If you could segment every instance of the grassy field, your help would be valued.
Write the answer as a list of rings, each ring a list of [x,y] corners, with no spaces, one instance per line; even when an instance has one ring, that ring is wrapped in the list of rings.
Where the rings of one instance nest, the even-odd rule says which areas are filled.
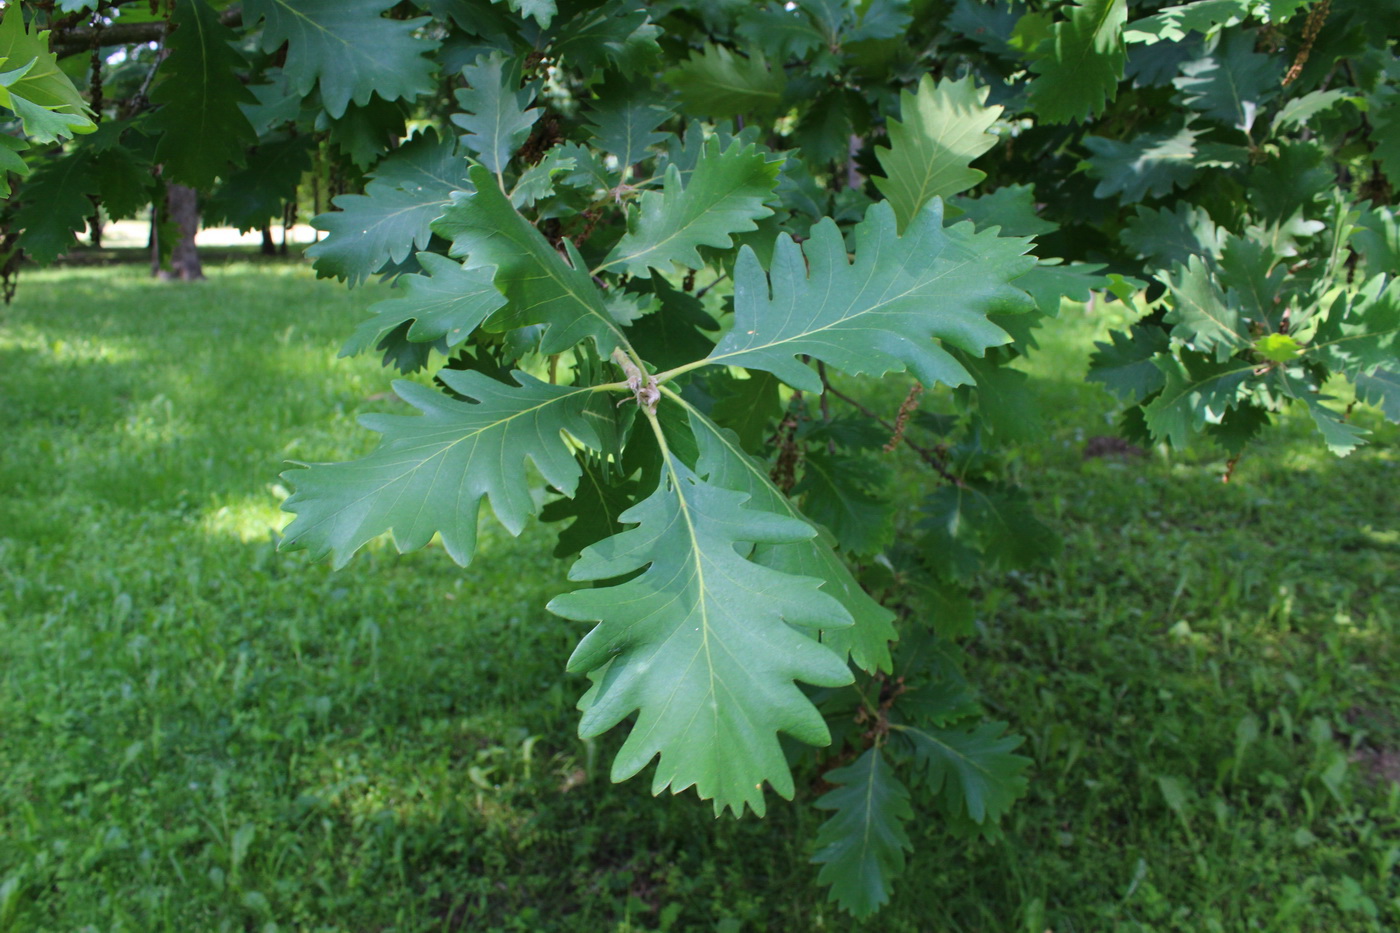
[[[314,282],[305,266],[224,266],[199,285],[153,284],[135,267],[30,274],[0,319],[0,933],[40,931],[739,931],[1364,931],[1400,929],[1400,462],[1397,432],[1359,411],[1378,442],[1343,461],[1329,457],[1303,424],[1288,423],[1221,485],[1221,463],[1208,451],[1125,460],[1083,457],[1086,439],[1111,432],[1107,397],[1082,380],[1087,341],[1107,325],[1102,316],[1067,312],[1032,369],[1048,415],[1042,440],[1021,454],[1023,477],[1066,546],[1056,567],[1002,581],[981,594],[971,677],[995,712],[1028,738],[1033,787],[998,845],[951,843],[933,818],[912,827],[917,849],[891,908],[863,927],[830,909],[812,879],[812,774],[799,779],[799,806],[773,805],[767,820],[719,821],[691,795],[651,799],[645,779],[614,787],[605,775],[617,738],[581,743],[572,706],[584,683],[561,669],[582,628],[543,611],[565,578],[540,527],[513,540],[488,521],[476,564],[463,572],[436,547],[403,557],[373,546],[341,573],[276,550],[283,462],[353,457],[373,445],[354,417],[393,406],[376,360],[333,358],[375,293]]]

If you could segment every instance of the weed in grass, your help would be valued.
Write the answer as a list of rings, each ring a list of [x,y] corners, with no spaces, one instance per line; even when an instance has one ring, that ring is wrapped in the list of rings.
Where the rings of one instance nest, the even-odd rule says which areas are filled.
[[[486,521],[480,557],[464,572],[436,548],[401,557],[376,544],[341,573],[274,550],[283,461],[351,458],[374,442],[353,424],[358,413],[394,407],[375,360],[333,360],[372,294],[316,284],[304,268],[218,266],[200,286],[148,282],[137,269],[81,269],[31,275],[0,326],[0,762],[0,931],[30,931],[849,930],[853,925],[823,904],[808,862],[815,818],[806,806],[773,806],[766,821],[717,822],[690,797],[651,799],[643,782],[608,784],[609,740],[579,742],[572,707],[584,684],[561,670],[580,629],[542,610],[564,577],[541,528],[514,540]],[[999,844],[950,842],[930,815],[895,903],[865,928],[884,931],[1381,930],[1400,928],[1400,795],[1391,770],[1400,751],[1400,665],[1395,652],[1400,594],[1395,432],[1378,424],[1378,445],[1334,461],[1296,424],[1243,460],[1228,485],[1213,453],[1083,458],[1087,440],[1110,432],[1100,390],[1071,377],[1105,318],[1066,311],[1029,365],[1048,418],[1041,440],[1019,453],[1021,474],[1067,545],[1055,568],[990,582],[980,596],[970,675],[996,713],[1026,735],[1037,769]]]

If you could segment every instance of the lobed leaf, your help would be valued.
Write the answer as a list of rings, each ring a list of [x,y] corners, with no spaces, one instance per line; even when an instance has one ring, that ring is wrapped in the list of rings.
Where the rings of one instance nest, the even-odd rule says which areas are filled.
[[[363,195],[341,195],[333,200],[338,211],[320,214],[311,221],[313,226],[330,234],[307,249],[306,255],[313,259],[318,276],[345,279],[350,286],[357,285],[389,263],[402,263],[414,250],[428,247],[432,234],[431,223],[445,212],[454,191],[471,189],[466,160],[455,153],[455,141],[428,131],[405,144],[376,165]]]
[[[1127,11],[1127,0],[1083,0],[1068,10],[1069,19],[1051,25],[1050,34],[1033,51],[1029,68],[1035,75],[1028,87],[1029,104],[1037,119],[1049,123],[1065,123],[1084,120],[1102,113],[1107,103],[1115,98],[1127,62],[1123,34]]]
[[[902,237],[897,235],[894,210],[886,201],[873,205],[855,229],[855,262],[848,261],[845,241],[832,219],[820,220],[800,249],[787,234],[778,238],[769,278],[765,276],[752,249],[742,247],[735,271],[735,324],[706,360],[711,363],[763,369],[802,391],[822,391],[820,378],[796,356],[806,355],[853,374],[881,374],[909,369],[928,387],[939,381],[954,386],[972,381],[970,375],[936,340],[977,355],[1010,339],[1004,331],[987,320],[988,312],[1026,309],[1030,299],[1008,283],[1034,265],[1035,259],[1024,255],[1029,241],[975,231],[972,224],[942,225],[942,202],[935,199],[918,215]]]
[[[901,121],[888,120],[889,147],[876,147],[876,155],[886,175],[874,179],[876,186],[894,207],[900,230],[905,230],[928,201],[935,197],[946,199],[976,186],[986,175],[969,164],[997,144],[998,137],[988,131],[1002,113],[1003,107],[985,105],[990,88],[978,88],[970,75],[959,80],[944,79],[936,83],[930,75],[923,76],[915,93],[900,92]]]
[[[466,131],[460,141],[493,173],[499,177],[514,154],[526,140],[543,110],[528,107],[536,94],[532,87],[521,88],[521,62],[517,59],[508,59],[498,51],[477,58],[475,64],[464,66],[460,72],[470,87],[456,89],[455,96],[465,113],[451,114],[451,121]]]
[[[240,106],[257,103],[238,77],[249,65],[233,44],[239,39],[235,32],[221,23],[218,14],[208,3],[179,0],[171,14],[172,29],[165,41],[169,54],[160,65],[161,80],[151,92],[151,102],[162,106],[147,120],[146,130],[160,135],[155,157],[171,180],[205,190],[221,175],[226,175],[229,163],[243,164],[245,147],[257,140],[256,132]]]
[[[933,792],[942,792],[954,811],[962,810],[976,824],[995,823],[1026,790],[1027,783],[1024,773],[1031,763],[1030,759],[1011,752],[1023,742],[1022,736],[1004,735],[1006,723],[984,723],[970,733],[952,729],[921,728],[910,725],[897,725],[897,734],[908,740]]]
[[[375,93],[385,100],[410,100],[434,90],[433,65],[427,55],[437,49],[438,41],[422,34],[421,27],[432,20],[426,17],[404,20],[386,18],[380,14],[397,4],[394,0],[245,0],[244,19],[248,25],[265,19],[261,43],[263,51],[274,52],[284,44],[288,45],[284,71],[298,93],[305,97],[319,83],[321,99],[330,117],[341,118],[350,102],[365,105]]]
[[[751,555],[753,561],[782,572],[822,580],[822,591],[839,601],[854,622],[851,626],[826,629],[822,634],[823,642],[867,672],[891,671],[890,643],[898,637],[893,625],[894,614],[869,597],[834,550],[834,540],[822,532],[811,537],[787,542],[758,544]],[[710,482],[750,495],[753,507],[801,521],[807,520],[788,497],[772,483],[767,466],[746,454],[734,433],[720,427],[683,401],[698,450],[697,470]]]
[[[451,255],[465,258],[469,267],[496,266],[495,284],[509,302],[491,322],[492,329],[503,330],[534,324],[548,325],[541,342],[541,353],[559,353],[592,336],[602,357],[627,341],[621,329],[610,314],[583,261],[570,241],[564,240],[568,261],[517,211],[486,168],[474,165],[468,172],[476,191],[456,197],[432,226],[435,231],[452,242]]]
[[[638,210],[630,216],[629,229],[595,272],[616,268],[633,276],[648,277],[652,268],[667,272],[673,262],[693,270],[706,265],[697,250],[701,246],[725,249],[733,246],[732,234],[756,230],[755,220],[771,215],[774,211],[764,203],[772,197],[781,165],[756,146],[734,141],[722,151],[719,140],[713,137],[706,142],[699,161],[685,182],[676,164],[667,166],[663,192],[645,191]]]
[[[404,275],[396,285],[401,295],[377,303],[369,309],[374,316],[362,323],[340,352],[342,357],[358,354],[377,345],[384,335],[406,323],[411,322],[406,336],[410,341],[429,342],[443,339],[449,348],[462,343],[488,316],[506,303],[506,299],[494,286],[495,267],[465,268],[459,263],[438,254],[419,252],[416,259],[425,273]]]
[[[612,767],[614,781],[626,780],[659,756],[652,792],[670,787],[675,794],[693,785],[702,799],[713,799],[717,815],[728,807],[738,816],[746,805],[761,815],[765,809],[762,786],[766,781],[783,797],[791,798],[795,789],[777,733],[781,731],[811,745],[830,742],[825,721],[794,681],[837,687],[853,679],[842,659],[814,637],[819,628],[850,625],[850,617],[835,599],[819,591],[820,581],[776,571],[740,556],[756,543],[783,544],[811,538],[814,529],[798,519],[745,507],[748,496],[703,480],[668,452],[658,489],[620,517],[636,527],[586,548],[569,572],[572,580],[604,580],[643,571],[620,584],[579,590],[554,598],[548,608],[565,618],[599,623],[580,643],[568,663],[569,671],[589,673],[595,684],[582,701],[581,737],[598,736],[635,712],[638,716]]]
[[[60,68],[56,55],[48,49],[49,31],[39,30],[37,22],[31,21],[32,30],[26,27],[22,10],[15,4],[0,20],[0,105],[12,110],[20,119],[24,135],[35,142],[47,143],[70,138],[76,134],[91,133],[96,129],[91,109],[66,73]],[[8,151],[17,151],[12,144],[5,144]],[[15,171],[12,159],[8,169]]]
[[[422,547],[438,532],[452,560],[465,566],[474,557],[480,501],[487,497],[498,520],[514,535],[520,532],[527,517],[537,511],[523,466],[528,458],[547,482],[566,494],[573,494],[580,472],[565,433],[595,448],[600,441],[584,413],[592,389],[550,385],[518,371],[513,374],[519,386],[503,384],[475,371],[443,370],[437,375],[448,388],[471,401],[458,401],[414,382],[394,382],[395,393],[422,412],[422,416],[365,415],[361,424],[384,435],[379,447],[367,457],[352,462],[312,464],[282,476],[297,488],[282,507],[297,516],[284,531],[283,549],[307,548],[315,560],[329,553],[336,568],[344,565],[358,548],[381,533],[392,532],[400,553]]]
[[[721,119],[748,114],[762,115],[776,112],[781,102],[786,81],[782,68],[771,70],[762,55],[756,53],[748,58],[737,56],[724,46],[709,44],[664,74],[663,78],[675,88],[687,113]]]
[[[813,862],[822,865],[817,882],[831,886],[830,898],[856,917],[867,917],[888,901],[892,883],[906,868],[905,852],[913,848],[903,824],[914,818],[907,788],[895,777],[880,748],[874,747],[867,749],[853,764],[828,772],[823,778],[835,787],[812,804],[818,809],[836,811],[818,830]]]
[[[1146,425],[1155,438],[1169,440],[1175,448],[1184,448],[1193,433],[1200,431],[1207,422],[1219,422],[1226,412],[1237,404],[1254,368],[1254,363],[1236,358],[1216,360],[1210,355],[1182,349],[1177,356],[1161,355],[1152,360],[1163,374],[1164,385],[1160,394],[1143,408]]]

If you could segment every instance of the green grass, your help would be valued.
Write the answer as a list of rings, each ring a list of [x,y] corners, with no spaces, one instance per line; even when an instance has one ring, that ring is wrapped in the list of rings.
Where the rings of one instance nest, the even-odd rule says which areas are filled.
[[[917,849],[891,907],[862,928],[825,905],[808,862],[816,823],[812,773],[800,777],[798,805],[774,804],[766,820],[718,821],[690,795],[652,799],[646,778],[612,786],[606,772],[618,738],[581,743],[572,706],[584,683],[562,668],[582,629],[542,610],[565,578],[541,527],[512,540],[488,519],[476,564],[461,571],[437,548],[401,557],[379,542],[341,572],[274,550],[284,461],[348,458],[373,445],[354,417],[392,407],[377,361],[333,359],[375,293],[315,282],[302,266],[225,266],[199,286],[149,282],[138,268],[81,269],[28,275],[16,303],[0,315],[0,931],[851,930],[1083,931],[1098,930],[1386,930],[1400,927],[1400,656],[1400,527],[1395,429],[1379,425],[1375,444],[1342,461],[1329,457],[1301,423],[1288,422],[1242,461],[1229,485],[1211,451],[1126,461],[1082,458],[1084,439],[1109,432],[1107,398],[1082,380],[1086,342],[1105,318],[1067,312],[1031,368],[1048,417],[1041,439],[1021,452],[1019,470],[1066,546],[1056,567],[1006,579],[982,592],[970,671],[990,708],[1028,738],[1033,780],[999,844],[951,842],[930,815],[911,828]]]

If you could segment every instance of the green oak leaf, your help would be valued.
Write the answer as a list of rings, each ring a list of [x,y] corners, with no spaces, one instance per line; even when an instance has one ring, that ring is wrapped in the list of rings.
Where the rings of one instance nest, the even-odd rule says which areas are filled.
[[[735,271],[735,323],[706,361],[767,370],[798,390],[820,392],[823,384],[814,371],[795,357],[805,354],[854,375],[910,370],[928,387],[940,381],[953,387],[971,381],[970,375],[936,340],[976,355],[1008,341],[1007,333],[987,320],[988,312],[1024,310],[1030,299],[1008,283],[1036,263],[1025,254],[1029,241],[976,231],[970,222],[944,228],[942,201],[935,199],[914,219],[903,236],[897,236],[894,209],[885,201],[872,205],[854,231],[855,261],[848,261],[845,239],[832,219],[824,219],[812,227],[810,238],[799,248],[787,234],[779,237],[768,277],[751,249],[742,247]]]
[[[1303,401],[1330,452],[1338,456],[1346,456],[1364,443],[1369,431],[1349,422],[1346,415],[1322,404],[1325,401],[1332,400],[1330,396],[1323,395],[1304,378],[1280,367],[1271,373],[1285,396]]]
[[[1383,272],[1392,272],[1400,268],[1400,214],[1393,208],[1365,202],[1359,206],[1360,212],[1350,243],[1354,251],[1359,252],[1364,261],[1366,271],[1370,276]]]
[[[470,86],[454,92],[458,103],[467,112],[451,114],[451,122],[466,130],[460,141],[493,173],[500,176],[514,154],[526,140],[543,110],[528,107],[536,95],[533,86],[521,87],[521,62],[517,59],[508,59],[498,51],[478,58],[475,64],[463,67],[461,73]]]
[[[807,11],[800,6],[791,8],[781,4],[749,5],[740,10],[736,32],[752,47],[759,48],[768,59],[783,64],[795,58],[801,58],[825,44],[823,34],[817,29]]]
[[[894,505],[870,490],[883,482],[887,473],[879,463],[871,459],[833,454],[818,450],[808,450],[803,459],[802,475],[790,493],[801,498],[803,514],[830,530],[846,553],[861,555],[874,555],[889,543],[894,533]]]
[[[1253,33],[1228,33],[1211,54],[1182,66],[1181,75],[1172,82],[1181,93],[1184,104],[1207,117],[1249,133],[1261,108],[1278,95],[1284,64],[1278,56],[1261,54],[1254,51]]]
[[[988,131],[1004,108],[984,104],[990,88],[976,86],[971,76],[956,80],[945,79],[936,83],[931,76],[924,75],[915,93],[900,92],[901,121],[888,120],[889,147],[876,147],[876,154],[886,176],[874,178],[876,186],[894,207],[900,230],[904,230],[929,200],[935,197],[948,198],[976,186],[986,175],[969,164],[997,144],[998,137]]]
[[[423,416],[365,415],[360,423],[384,435],[379,447],[367,457],[352,462],[311,464],[282,476],[297,489],[282,508],[297,515],[284,531],[283,549],[308,549],[315,560],[329,553],[336,568],[344,565],[358,548],[383,532],[392,532],[400,553],[425,546],[437,532],[453,561],[466,566],[474,556],[480,502],[487,497],[497,518],[511,534],[519,534],[527,517],[537,511],[523,462],[529,458],[547,482],[567,495],[575,491],[580,471],[565,433],[594,448],[600,443],[584,412],[593,391],[589,388],[554,386],[518,371],[512,374],[520,385],[510,386],[471,370],[443,370],[437,375],[448,388],[471,401],[459,401],[416,383],[395,381],[395,393],[422,412]]]
[[[523,17],[532,17],[543,27],[547,28],[553,18],[557,13],[557,0],[505,0],[511,9],[518,13]],[[502,0],[495,0],[496,3]]]
[[[495,269],[489,266],[467,269],[457,262],[437,254],[420,251],[416,257],[424,274],[405,275],[396,284],[398,296],[377,303],[369,309],[374,316],[364,321],[339,352],[341,357],[351,356],[375,347],[386,334],[407,322],[412,322],[406,336],[409,341],[420,342],[444,340],[448,348],[460,345],[492,313],[504,305],[507,300],[494,286]]]
[[[1271,135],[1278,136],[1281,130],[1293,127],[1301,128],[1316,114],[1329,110],[1341,101],[1358,102],[1353,92],[1348,89],[1334,89],[1325,91],[1314,91],[1289,100],[1282,106],[1272,119],[1270,130]]]
[[[20,206],[14,216],[14,226],[21,230],[18,245],[26,251],[32,259],[41,264],[51,263],[76,243],[76,233],[84,229],[94,210],[90,197],[99,193],[98,181],[93,169],[93,157],[88,151],[80,149],[43,163],[36,168],[20,191]]]
[[[867,749],[853,764],[825,773],[824,780],[835,787],[812,804],[818,809],[836,811],[818,830],[814,863],[822,865],[817,882],[830,886],[830,898],[855,917],[867,917],[888,901],[893,880],[905,871],[907,851],[913,848],[903,824],[914,818],[907,788],[897,779],[878,746]]]
[[[962,811],[976,824],[995,823],[1028,788],[1024,774],[1032,760],[1012,753],[1023,741],[1022,736],[1004,735],[1006,723],[984,723],[969,733],[953,729],[924,728],[903,724],[894,726],[896,733],[908,741],[933,793],[941,791],[953,811]]]
[[[472,190],[465,159],[457,155],[453,138],[440,139],[431,131],[417,136],[381,161],[371,173],[363,195],[340,195],[333,200],[338,211],[320,214],[312,220],[312,225],[330,235],[307,249],[306,255],[314,260],[318,276],[343,278],[353,287],[381,269],[387,262],[401,263],[416,249],[428,247],[432,234],[430,224],[446,210],[453,191]]]
[[[687,113],[721,119],[750,114],[761,115],[776,112],[781,102],[786,81],[782,68],[770,69],[760,53],[747,58],[736,55],[724,46],[707,44],[703,50],[694,53],[686,60],[663,74],[664,80],[675,88]]]
[[[715,402],[710,414],[713,419],[735,433],[744,449],[757,454],[762,450],[784,410],[784,405],[779,392],[780,382],[769,373],[756,372],[743,379],[734,377],[728,370],[711,371],[707,387],[714,397]]]
[[[465,258],[470,266],[496,266],[495,286],[504,293],[509,303],[490,322],[492,329],[505,330],[536,324],[549,324],[542,339],[541,353],[558,353],[589,337],[595,338],[600,355],[606,356],[614,347],[627,345],[621,326],[614,320],[575,247],[566,239],[567,260],[516,210],[487,169],[478,165],[468,171],[476,191],[456,197],[433,225],[433,230],[452,242],[451,255]]]
[[[1168,439],[1178,450],[1186,447],[1192,434],[1201,430],[1209,422],[1219,422],[1226,412],[1240,402],[1242,394],[1256,364],[1235,358],[1219,361],[1210,355],[1183,349],[1178,356],[1160,355],[1152,360],[1164,375],[1164,386],[1160,394],[1142,408],[1146,424],[1154,439]]]
[[[1093,292],[1107,289],[1110,284],[1109,278],[1101,273],[1105,265],[1098,263],[1064,262],[1058,259],[1042,259],[1017,281],[1017,286],[1032,296],[1041,312],[1052,317],[1059,315],[1062,298],[1080,302],[1088,302]]]
[[[998,227],[1002,236],[1035,236],[1052,233],[1060,226],[1037,215],[1034,186],[1029,184],[1003,186],[990,193],[975,198],[955,197],[947,200],[948,206],[957,208],[980,229]]]
[[[1222,252],[1226,231],[1216,225],[1205,209],[1185,201],[1178,201],[1173,209],[1156,209],[1139,205],[1120,234],[1121,243],[1139,257],[1164,269],[1177,263],[1186,264],[1192,256],[1218,257]]]
[[[650,20],[655,6],[642,0],[610,0],[603,3],[571,4],[574,16],[558,19],[541,39],[559,58],[576,66],[585,73],[604,71],[614,67],[625,75],[637,75],[651,72],[662,53],[657,41],[663,30]]]
[[[1354,380],[1357,397],[1362,401],[1379,407],[1386,418],[1394,423],[1400,423],[1400,363],[1393,367],[1379,367],[1370,373],[1359,373]]]
[[[891,671],[890,643],[898,637],[892,623],[895,615],[872,599],[860,586],[834,549],[834,540],[824,532],[807,539],[757,545],[750,559],[785,573],[822,580],[822,590],[840,602],[855,623],[848,627],[829,628],[821,633],[823,642],[867,672]],[[689,422],[699,453],[696,469],[711,482],[749,495],[753,507],[806,522],[791,500],[771,482],[767,465],[746,454],[734,433],[721,428],[683,401],[689,415]]]
[[[304,174],[312,169],[312,154],[315,144],[314,138],[309,136],[294,136],[289,138],[264,140],[248,157],[246,166],[225,177],[205,204],[204,215],[211,220],[215,218],[242,231],[260,229],[274,220],[282,217],[285,205],[296,200],[298,187]]]
[[[1234,25],[1248,17],[1256,0],[1197,0],[1193,2],[1167,7],[1152,15],[1129,23],[1124,30],[1125,40],[1130,43],[1152,44],[1163,41],[1179,42],[1192,32],[1206,33],[1219,25]]]
[[[1393,84],[1381,83],[1367,99],[1372,126],[1371,142],[1374,147],[1373,156],[1393,185],[1400,184],[1400,89]]]
[[[240,106],[257,102],[237,76],[249,67],[245,57],[232,45],[239,39],[235,32],[221,23],[217,12],[204,2],[180,0],[171,15],[172,30],[165,41],[170,53],[159,66],[160,80],[151,92],[151,102],[162,106],[147,121],[146,132],[160,135],[154,158],[165,165],[165,174],[169,179],[201,189],[209,188],[219,175],[226,175],[230,162],[244,163],[244,147],[256,141],[256,133]]]
[[[1321,359],[1330,369],[1350,373],[1366,372],[1380,366],[1393,366],[1400,358],[1400,278],[1392,278],[1382,274],[1369,279],[1352,297],[1342,296],[1335,300],[1325,319],[1320,323],[1308,349],[1309,356]]]
[[[717,138],[707,140],[700,160],[685,182],[677,165],[668,165],[662,192],[648,191],[641,196],[639,208],[629,216],[629,229],[594,273],[614,269],[639,277],[648,277],[652,268],[667,272],[673,262],[693,270],[705,265],[696,248],[703,246],[728,249],[734,245],[730,235],[757,229],[756,220],[774,213],[765,203],[773,194],[781,164],[756,146],[734,141],[723,151]]]
[[[1242,319],[1236,306],[1227,304],[1223,293],[1209,270],[1199,257],[1192,256],[1185,267],[1181,266],[1161,277],[1172,295],[1171,306],[1164,318],[1165,323],[1174,325],[1170,335],[1201,351],[1213,351],[1217,361],[1224,361],[1239,350],[1251,346],[1252,342],[1246,322]]]
[[[49,50],[49,31],[39,31],[37,21],[32,21],[27,29],[21,10],[15,4],[12,13],[0,19],[0,105],[13,111],[20,117],[23,134],[34,142],[47,143],[69,138],[76,134],[91,133],[96,129],[91,109],[66,73],[60,68],[56,55]]]
[[[1018,570],[1031,568],[1055,556],[1059,548],[1059,539],[1037,519],[1022,491],[1012,486],[964,481],[961,485],[944,485],[925,498],[923,510],[926,516],[918,526],[926,532],[921,546],[934,567],[950,578],[967,578],[979,571]]]
[[[549,150],[540,161],[521,172],[510,192],[510,200],[517,208],[534,206],[536,202],[555,193],[555,185],[559,175],[565,175],[565,180],[577,170],[575,157],[565,155],[566,147],[559,144]]]
[[[1032,439],[1042,427],[1041,412],[1036,396],[1025,373],[994,361],[989,357],[978,358],[957,351],[953,354],[975,379],[975,388],[965,387],[958,391],[976,399],[977,411],[982,424],[1000,438],[1019,441]]]
[[[1184,127],[1173,133],[1143,133],[1128,142],[1087,135],[1082,142],[1094,155],[1088,160],[1091,176],[1101,179],[1094,192],[1096,197],[1106,198],[1117,194],[1123,204],[1136,203],[1149,196],[1159,197],[1169,194],[1174,187],[1187,185],[1199,171],[1192,161],[1199,132],[1189,127]]]
[[[636,477],[621,479],[598,456],[583,452],[578,456],[581,477],[573,497],[560,497],[547,503],[538,516],[544,522],[572,521],[559,532],[553,556],[561,558],[576,555],[587,547],[623,531],[621,515],[642,497],[644,490]]]
[[[1127,11],[1127,0],[1084,0],[1068,9],[1068,20],[1052,24],[1050,35],[1033,50],[1029,68],[1035,75],[1028,87],[1029,107],[1039,121],[1058,124],[1084,120],[1103,112],[1107,103],[1115,98],[1126,62],[1123,32]]]
[[[1218,282],[1225,289],[1225,301],[1229,306],[1238,308],[1244,317],[1275,331],[1280,329],[1287,306],[1283,293],[1287,270],[1267,243],[1254,239],[1227,234],[1217,267]]]
[[[341,118],[332,120],[323,117],[317,123],[319,130],[324,122],[329,124],[329,136],[332,143],[362,170],[370,168],[383,153],[385,139],[399,139],[406,135],[405,106],[398,102],[386,101],[375,94],[366,105],[350,104]]]
[[[1024,7],[1018,4],[1004,3],[988,3],[983,0],[956,0],[952,11],[945,22],[945,27],[951,33],[974,43],[990,54],[1012,61],[1019,59],[1020,53],[1010,43],[1018,21],[1025,12]]]
[[[661,481],[655,492],[620,516],[623,522],[637,526],[586,548],[568,573],[571,580],[598,581],[643,571],[620,584],[578,590],[552,599],[549,610],[572,620],[598,622],[570,656],[568,670],[589,673],[595,684],[581,701],[580,737],[598,736],[635,712],[638,717],[612,766],[613,781],[627,780],[659,756],[652,793],[670,787],[675,794],[693,785],[701,799],[713,799],[717,815],[727,808],[740,816],[746,804],[761,816],[765,810],[763,783],[790,800],[795,790],[778,732],[815,746],[829,743],[827,724],[795,682],[837,687],[853,680],[846,663],[816,638],[818,629],[850,625],[851,619],[838,601],[818,589],[820,581],[776,571],[740,555],[755,543],[781,544],[809,539],[816,532],[799,519],[745,507],[748,496],[702,479],[667,452]]]
[[[622,94],[610,94],[592,102],[589,108],[587,129],[596,146],[606,152],[617,157],[619,166],[629,167],[647,157],[651,148],[667,140],[669,134],[658,131],[658,127],[672,115],[669,108],[654,101],[648,92],[637,89],[628,89]]]
[[[262,50],[275,53],[285,42],[287,49],[284,71],[298,93],[306,96],[319,81],[322,102],[332,118],[342,117],[351,101],[364,106],[376,92],[385,101],[410,100],[434,90],[433,62],[426,56],[438,47],[439,41],[423,34],[422,26],[432,21],[427,17],[399,20],[380,15],[397,3],[393,0],[245,0],[243,21],[250,25],[263,18]]]
[[[1089,381],[1101,383],[1118,398],[1131,403],[1139,403],[1161,389],[1165,383],[1165,375],[1152,361],[1156,356],[1168,352],[1170,345],[1169,337],[1160,327],[1133,325],[1127,334],[1119,331],[1110,332],[1110,343],[1096,342],[1087,377]]]

